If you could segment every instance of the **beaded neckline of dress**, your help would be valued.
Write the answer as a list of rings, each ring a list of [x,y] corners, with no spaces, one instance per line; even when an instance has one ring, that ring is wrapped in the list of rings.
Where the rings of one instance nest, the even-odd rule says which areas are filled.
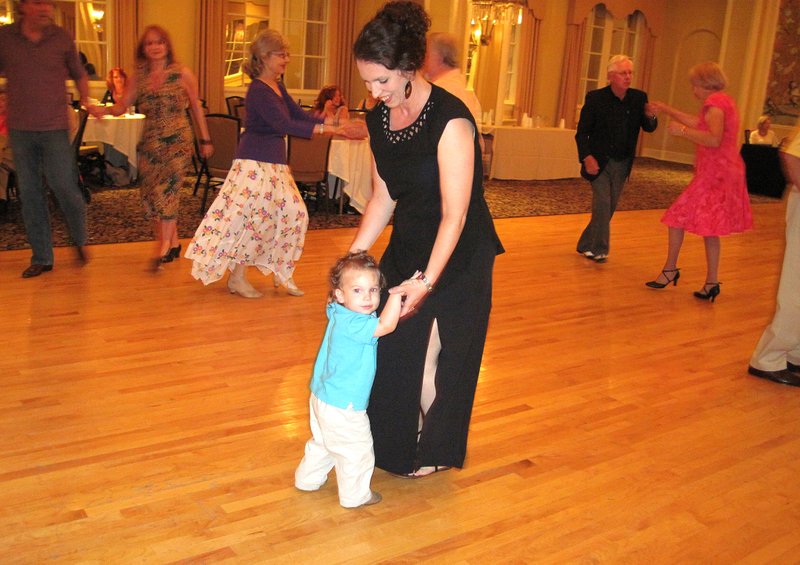
[[[399,130],[394,131],[390,129],[389,120],[390,117],[389,108],[384,105],[382,108],[382,121],[384,133],[387,139],[390,143],[395,144],[407,141],[413,138],[421,129],[423,124],[427,120],[427,115],[433,106],[433,101],[429,98],[416,120],[408,126]]]

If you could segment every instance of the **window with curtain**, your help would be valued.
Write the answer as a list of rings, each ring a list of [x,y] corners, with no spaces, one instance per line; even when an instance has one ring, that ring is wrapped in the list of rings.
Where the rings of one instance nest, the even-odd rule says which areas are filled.
[[[521,26],[519,20],[521,17],[516,19],[512,19],[510,23],[508,53],[505,72],[506,76],[505,82],[504,102],[507,104],[515,104],[516,100],[517,81],[518,73],[519,49],[520,34]]]
[[[112,21],[109,15],[109,9],[113,8],[113,0],[59,0],[54,2],[54,20],[56,24],[64,28],[74,36],[77,48],[88,74],[90,80],[104,80],[109,66],[109,35],[112,31],[107,24]],[[14,19],[13,1],[9,0],[0,0],[0,25],[11,23]]]
[[[597,4],[588,17],[581,66],[581,75],[580,86],[578,94],[579,100],[584,100],[586,92],[605,86],[607,82],[607,63],[610,57],[617,54],[626,54],[636,63],[644,35],[645,19],[644,15],[638,10],[625,17],[617,19],[607,10],[604,4]],[[634,74],[634,86],[637,78]]]
[[[249,85],[250,79],[242,71],[242,64],[248,55],[249,46],[258,32],[269,27],[280,30],[290,44],[291,62],[283,79],[288,89],[317,91],[323,86],[327,62],[326,49],[328,28],[329,0],[283,0],[283,4],[275,5],[280,0],[225,0],[226,19],[224,37],[224,64],[225,88]]]
[[[329,0],[284,0],[283,32],[291,47],[292,59],[283,80],[288,89],[299,90],[317,91],[323,87],[327,62],[326,51],[328,27]]]
[[[8,24],[13,21],[14,11],[14,5],[13,0],[0,0],[0,26]]]
[[[224,57],[224,73],[226,86],[241,86],[249,83],[250,79],[242,70],[242,65],[247,55],[250,44],[258,32],[269,27],[270,21],[270,0],[226,0],[225,4]]]
[[[522,36],[522,9],[520,1],[493,2],[482,0],[472,0],[469,6],[469,13],[467,29],[465,72],[468,88],[474,90],[481,103],[482,109],[493,114],[499,120],[512,120],[517,96],[521,40]]]
[[[474,35],[471,31],[468,35],[466,62],[466,67],[464,72],[466,80],[467,89],[474,89],[474,80],[478,63],[479,51],[479,36]]]

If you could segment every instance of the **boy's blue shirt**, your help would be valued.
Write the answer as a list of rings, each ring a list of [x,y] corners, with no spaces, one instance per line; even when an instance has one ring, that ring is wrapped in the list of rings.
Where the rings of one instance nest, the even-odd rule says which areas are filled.
[[[375,313],[365,314],[354,312],[337,303],[329,303],[326,308],[328,323],[314,367],[310,388],[313,394],[322,401],[338,408],[346,409],[351,405],[354,410],[366,410],[376,370],[377,348],[378,337],[373,337],[379,321]]]

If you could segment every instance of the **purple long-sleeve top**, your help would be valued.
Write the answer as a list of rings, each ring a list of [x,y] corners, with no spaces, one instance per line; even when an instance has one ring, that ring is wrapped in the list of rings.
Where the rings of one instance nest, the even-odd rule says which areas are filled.
[[[244,125],[245,130],[240,141],[236,156],[239,159],[248,159],[277,164],[287,164],[286,145],[284,136],[289,135],[307,138],[312,136],[315,125],[323,122],[322,118],[316,118],[309,115],[291,98],[282,83],[278,83],[281,94],[280,98],[268,85],[257,79],[250,84],[245,99],[246,120]]]

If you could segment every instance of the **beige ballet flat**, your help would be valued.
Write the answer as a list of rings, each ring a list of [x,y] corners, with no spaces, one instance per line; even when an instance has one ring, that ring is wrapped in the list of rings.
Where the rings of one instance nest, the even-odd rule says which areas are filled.
[[[247,281],[234,279],[229,276],[228,283],[228,289],[231,294],[237,294],[245,298],[254,299],[262,297],[264,295],[251,286]]]
[[[305,294],[295,283],[291,277],[284,286],[290,295],[299,297]],[[276,289],[280,286],[280,283],[276,277],[273,281]]]

